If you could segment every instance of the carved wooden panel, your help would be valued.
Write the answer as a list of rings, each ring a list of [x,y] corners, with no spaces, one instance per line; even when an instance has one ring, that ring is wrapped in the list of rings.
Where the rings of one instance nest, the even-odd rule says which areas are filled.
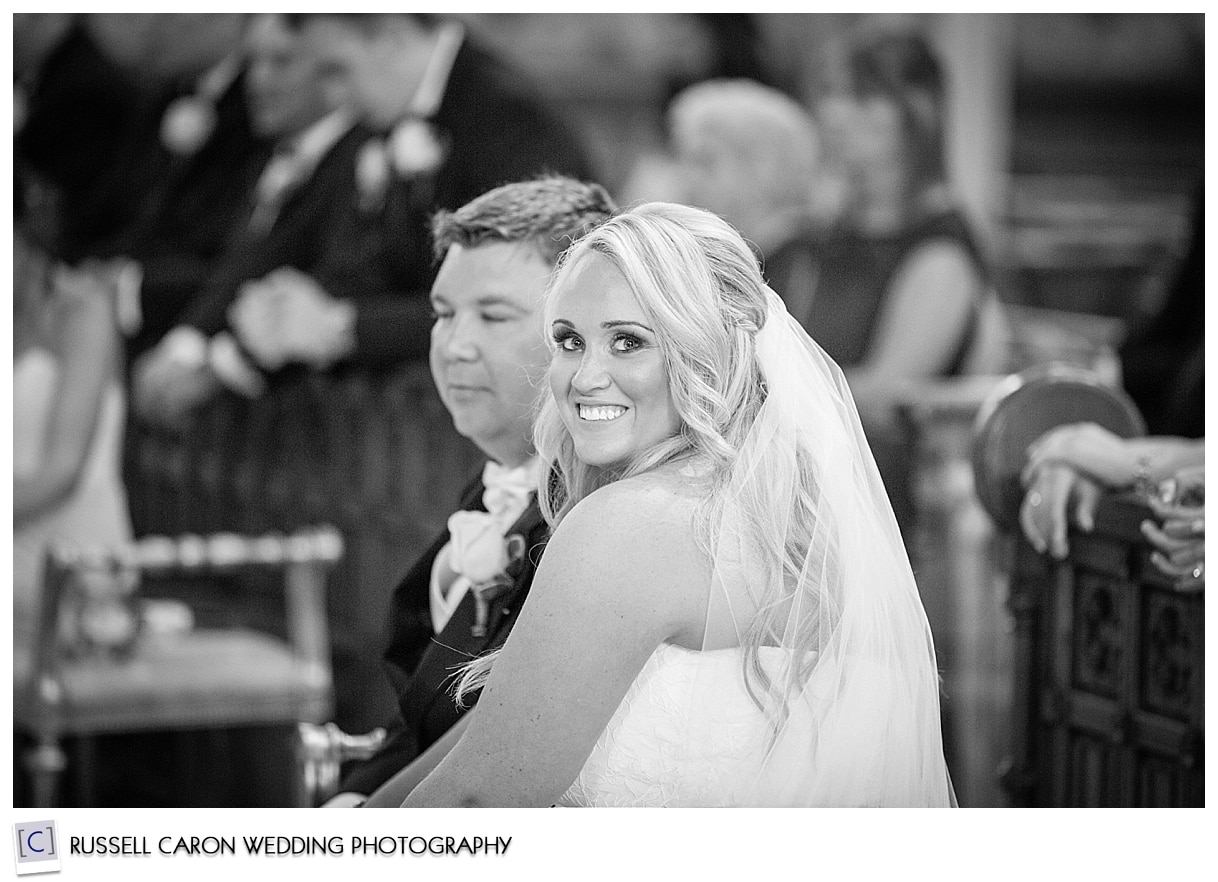
[[[1026,705],[1012,709],[1016,732],[1004,784],[1015,804],[1065,806],[1192,806],[1204,804],[1204,596],[1180,594],[1150,563],[1138,526],[1149,510],[1133,497],[1115,497],[1102,502],[1093,533],[1071,536],[1071,557],[1059,564],[1039,555],[1019,539],[1013,557],[1011,609],[1016,615],[1015,701]]]
[[[1202,695],[1201,687],[1202,671],[1199,663],[1203,658],[1203,612],[1199,599],[1158,591],[1147,591],[1143,597],[1142,630],[1140,641],[1143,648],[1140,676],[1140,707],[1185,722],[1197,717]]]
[[[1074,686],[1113,699],[1119,697],[1125,677],[1127,658],[1124,636],[1128,618],[1125,586],[1106,578],[1089,573],[1081,573],[1076,581],[1074,602],[1073,677]]]

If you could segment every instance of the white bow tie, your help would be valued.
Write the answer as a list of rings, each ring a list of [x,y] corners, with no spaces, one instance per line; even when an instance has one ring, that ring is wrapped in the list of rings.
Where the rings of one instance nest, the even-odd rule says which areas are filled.
[[[530,496],[536,490],[537,480],[537,460],[531,460],[524,465],[514,468],[508,468],[492,461],[487,462],[483,471],[483,502],[488,512],[494,516],[501,516],[506,512],[516,511],[516,517],[527,507]]]

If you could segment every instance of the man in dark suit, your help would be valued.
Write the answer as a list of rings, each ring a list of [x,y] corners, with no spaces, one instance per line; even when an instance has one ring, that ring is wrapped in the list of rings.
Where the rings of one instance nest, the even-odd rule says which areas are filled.
[[[234,327],[243,346],[267,369],[295,361],[322,370],[339,360],[377,368],[425,356],[430,315],[426,296],[436,272],[428,239],[427,220],[436,209],[452,210],[494,186],[548,172],[589,178],[589,167],[577,139],[560,119],[523,85],[521,77],[472,43],[460,23],[418,14],[322,14],[290,17],[340,90],[346,91],[359,106],[367,123],[385,135],[361,157],[362,201],[365,213],[376,217],[382,239],[372,247],[384,262],[388,284],[345,293],[321,279],[286,273],[246,291],[234,312]]]
[[[390,612],[388,645],[384,655],[402,715],[379,753],[349,772],[333,805],[349,804],[374,791],[448,731],[467,709],[456,706],[450,690],[455,670],[471,658],[501,646],[517,616],[533,578],[548,532],[535,499],[539,465],[532,448],[533,403],[549,359],[542,319],[545,288],[559,253],[578,237],[609,217],[614,207],[602,187],[557,177],[505,185],[481,196],[455,212],[438,214],[433,225],[436,257],[443,259],[429,299],[436,316],[430,342],[430,363],[438,391],[459,432],[474,441],[489,458],[481,480],[469,488],[443,534],[437,538],[394,591]]]
[[[242,51],[234,51],[225,56],[185,89],[175,84],[161,121],[161,143],[167,157],[166,168],[135,222],[124,233],[120,251],[124,257],[112,265],[120,280],[120,314],[128,340],[127,353],[131,360],[151,348],[174,326],[180,314],[236,243],[236,231],[246,222],[259,177],[272,155],[277,126],[253,118]]]
[[[253,187],[253,197],[222,256],[207,268],[206,276],[190,294],[173,327],[156,346],[140,357],[133,369],[134,402],[141,415],[158,422],[176,424],[225,385],[249,397],[261,394],[267,384],[228,330],[228,310],[242,288],[279,272],[308,273],[337,285],[363,287],[382,284],[378,260],[362,260],[375,236],[371,224],[355,224],[356,163],[371,132],[356,123],[355,113],[344,104],[342,93],[329,87],[320,63],[280,15],[257,15],[245,31],[249,59],[245,79],[248,108],[255,133],[275,140],[275,148]]]

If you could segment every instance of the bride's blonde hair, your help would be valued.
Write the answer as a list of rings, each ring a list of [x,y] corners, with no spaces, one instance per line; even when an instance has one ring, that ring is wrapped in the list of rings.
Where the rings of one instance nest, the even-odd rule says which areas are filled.
[[[551,326],[557,298],[579,266],[595,254],[611,262],[626,280],[655,333],[675,407],[682,421],[676,434],[638,452],[625,464],[606,470],[581,461],[548,386],[539,397],[539,412],[534,431],[535,445],[543,466],[539,502],[545,519],[555,528],[573,507],[600,487],[686,457],[696,460],[705,491],[696,515],[696,539],[707,553],[720,518],[725,488],[740,450],[767,395],[755,344],[767,315],[766,287],[755,256],[737,230],[711,212],[675,204],[650,202],[617,215],[580,239],[561,258],[547,294],[544,325]],[[764,692],[781,699],[758,660],[759,646],[774,643],[789,615],[781,600],[793,587],[790,577],[763,579],[776,596],[754,597],[758,612],[740,639],[745,652],[746,680],[760,706]],[[789,574],[788,555],[801,560],[807,547],[786,549],[759,523],[750,543],[761,561]],[[495,652],[474,660],[464,670],[456,689],[459,699],[485,683]],[[804,522],[793,534],[807,541],[811,527]],[[786,522],[799,521],[799,511],[787,514]]]

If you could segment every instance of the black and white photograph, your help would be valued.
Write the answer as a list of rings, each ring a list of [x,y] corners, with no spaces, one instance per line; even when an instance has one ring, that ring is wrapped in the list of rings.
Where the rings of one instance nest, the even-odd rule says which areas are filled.
[[[13,28],[13,797],[17,869],[74,809],[297,809],[264,853],[348,855],[361,820],[318,808],[1005,808],[1000,825],[1046,808],[1204,808],[1205,802],[1204,244],[1206,17],[1200,13],[811,13],[15,12]],[[213,875],[229,849],[259,855],[238,824],[213,838],[96,827],[58,831],[55,870],[84,872],[114,855],[209,855]],[[440,845],[381,816],[371,819],[396,854],[503,856],[511,825],[444,818],[461,831]],[[927,831],[964,814],[916,816]]]

